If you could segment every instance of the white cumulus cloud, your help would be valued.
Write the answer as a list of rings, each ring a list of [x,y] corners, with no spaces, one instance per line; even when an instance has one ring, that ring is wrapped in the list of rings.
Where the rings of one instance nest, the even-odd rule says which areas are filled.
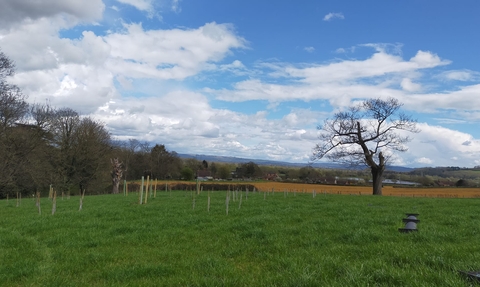
[[[478,72],[473,71],[469,70],[450,70],[452,71],[447,71],[441,74],[440,76],[445,79],[451,81],[472,81],[480,79],[480,73]]]
[[[416,161],[417,163],[429,165],[433,163],[433,160],[430,159],[425,157],[423,157],[416,159]]]
[[[323,20],[326,21],[330,21],[334,19],[343,19],[345,18],[343,14],[344,13],[328,13],[328,14],[324,16]]]
[[[153,7],[153,0],[116,0],[121,3],[130,5],[141,11],[152,12],[153,12],[154,8]]]

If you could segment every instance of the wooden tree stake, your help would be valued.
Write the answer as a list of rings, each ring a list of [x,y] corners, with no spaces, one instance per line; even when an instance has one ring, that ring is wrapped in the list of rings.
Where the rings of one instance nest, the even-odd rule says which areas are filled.
[[[154,198],[156,198],[157,187],[158,179],[155,179],[155,183],[154,194]]]
[[[37,197],[36,195],[37,199],[36,204],[38,209],[39,215],[41,215],[41,211],[40,200],[40,192],[37,191]]]
[[[79,210],[80,212],[83,208],[83,201],[85,193],[85,188],[82,193],[81,191],[80,202]]]
[[[208,192],[208,196],[207,209],[208,213],[210,210],[210,192]]]
[[[56,191],[53,191],[52,207],[52,215],[54,215],[56,211],[56,198],[57,196]]]
[[[144,204],[147,204],[147,200],[149,192],[149,188],[150,180],[149,176],[147,176],[146,186],[145,193]]]
[[[139,194],[139,204],[141,205],[143,202],[143,195],[144,181],[144,177],[142,176],[141,184],[141,188]]]
[[[226,215],[228,215],[229,200],[229,191],[227,191],[226,196],[225,205],[226,203]]]

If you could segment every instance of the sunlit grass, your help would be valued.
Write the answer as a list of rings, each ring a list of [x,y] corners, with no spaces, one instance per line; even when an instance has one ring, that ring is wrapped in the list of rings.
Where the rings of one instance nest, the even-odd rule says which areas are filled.
[[[265,195],[250,192],[247,201],[244,193],[241,207],[231,197],[228,217],[225,211],[225,192],[212,192],[210,212],[207,211],[207,191],[195,196],[195,210],[192,204],[192,192],[175,191],[171,193],[158,192],[156,199],[150,198],[147,205],[138,205],[138,198],[134,193],[126,197],[120,195],[86,196],[82,211],[78,211],[79,197],[72,197],[68,200],[57,200],[57,213],[51,216],[49,199],[42,199],[42,215],[39,215],[33,199],[23,199],[19,208],[14,201],[0,201],[0,285],[11,286],[266,286],[469,286],[469,282],[457,270],[480,270],[480,228],[479,201],[471,199],[406,198],[318,194],[315,198],[310,194],[277,193]],[[403,234],[397,232],[407,211],[420,213],[417,233]]]

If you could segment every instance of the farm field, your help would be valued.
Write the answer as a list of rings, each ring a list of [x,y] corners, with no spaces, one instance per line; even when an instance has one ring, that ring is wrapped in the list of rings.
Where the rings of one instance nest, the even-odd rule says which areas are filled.
[[[318,193],[343,194],[370,195],[372,194],[372,187],[366,186],[356,186],[326,185],[313,184],[293,183],[271,182],[260,182],[258,183],[252,183],[258,190],[272,190],[272,188],[276,191],[282,192],[285,190],[291,192],[295,191],[300,192],[304,191],[310,193],[314,190]],[[383,195],[390,196],[430,197],[449,198],[473,198],[480,197],[480,188],[431,188],[409,187],[402,187],[384,186],[382,190]]]
[[[33,198],[23,199],[17,208],[15,200],[0,200],[0,285],[5,286],[475,286],[457,270],[480,270],[480,219],[478,199],[446,198],[383,197],[350,195],[289,193],[231,192],[226,215],[226,191],[196,193],[188,191],[157,192],[156,198],[149,198],[147,205],[138,205],[138,194],[85,196],[83,210],[79,211],[79,197],[57,198],[57,213],[51,214],[52,202],[46,198],[41,199],[42,215],[38,214]],[[402,220],[408,212],[419,213],[418,232],[406,234],[397,232],[404,224]]]
[[[323,193],[332,194],[357,195],[372,195],[372,186],[358,186],[352,185],[348,186],[336,185],[307,184],[303,183],[289,183],[270,181],[265,182],[247,181],[241,181],[239,182],[201,182],[200,185],[231,185],[232,187],[238,184],[243,185],[247,184],[255,186],[258,191],[272,191],[282,193],[286,191],[290,193],[296,192],[299,193],[311,193],[315,190],[317,194]],[[476,198],[480,197],[480,188],[434,188],[428,187],[424,188],[420,187],[395,187],[386,185],[382,190],[384,196],[413,197],[457,198]],[[165,189],[164,185],[181,184],[188,184],[192,185],[196,182],[178,181],[158,181],[158,189]],[[134,181],[139,185],[140,181]]]

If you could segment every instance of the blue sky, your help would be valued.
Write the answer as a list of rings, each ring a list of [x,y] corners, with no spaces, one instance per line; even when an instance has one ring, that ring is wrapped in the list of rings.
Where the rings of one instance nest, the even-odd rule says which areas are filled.
[[[210,154],[308,163],[319,132],[316,127],[334,113],[364,99],[394,97],[404,104],[403,110],[417,119],[421,133],[413,135],[408,152],[392,156],[392,164],[410,166],[480,166],[480,76],[480,39],[478,35],[480,2],[471,0],[454,3],[450,1],[313,1],[129,0],[54,1],[0,0],[0,49],[17,63],[17,74],[10,80],[22,88],[32,102],[48,101],[58,107],[67,106],[105,123],[114,137],[166,144],[167,148],[183,153]]]

